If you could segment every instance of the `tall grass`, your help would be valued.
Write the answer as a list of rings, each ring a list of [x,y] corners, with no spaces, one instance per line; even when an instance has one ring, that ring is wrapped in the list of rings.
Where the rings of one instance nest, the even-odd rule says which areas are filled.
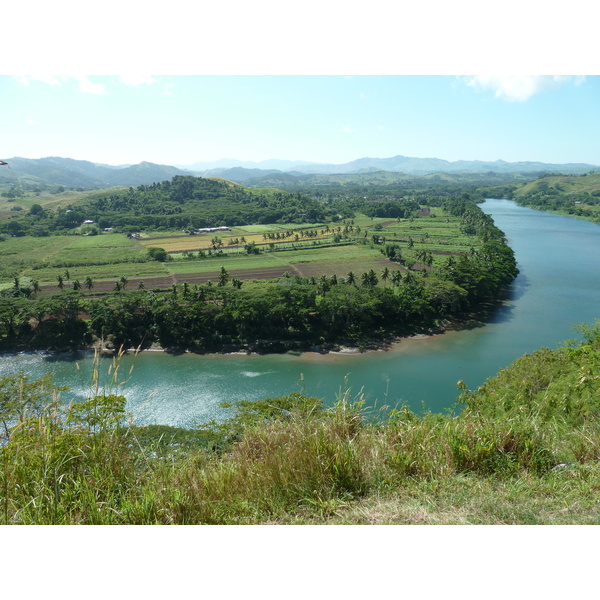
[[[254,403],[239,403],[236,415],[224,423],[207,425],[201,430],[177,437],[173,428],[149,434],[127,422],[118,359],[110,365],[110,383],[103,387],[96,369],[88,400],[67,406],[59,401],[59,390],[37,388],[22,380],[20,406],[36,407],[16,413],[7,428],[9,436],[0,450],[1,523],[194,524],[373,522],[372,511],[384,511],[383,522],[486,522],[535,523],[598,522],[597,491],[600,487],[600,445],[598,364],[600,343],[591,334],[583,344],[553,351],[543,350],[524,357],[473,393],[461,385],[460,409],[448,414],[416,414],[405,408],[378,418],[366,411],[360,394],[354,398],[348,389],[341,390],[334,406],[328,409],[317,399],[298,394]]]

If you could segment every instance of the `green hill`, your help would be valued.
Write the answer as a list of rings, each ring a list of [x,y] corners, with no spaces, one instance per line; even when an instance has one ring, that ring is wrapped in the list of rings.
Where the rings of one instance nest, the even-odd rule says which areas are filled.
[[[556,175],[549,175],[541,177],[518,188],[512,194],[512,198],[521,205],[581,217],[600,222],[600,173],[591,173],[578,176]]]
[[[24,203],[20,199],[18,212],[8,211],[9,218],[0,224],[0,232],[12,235],[42,235],[77,228],[87,221],[91,221],[100,228],[118,228],[127,232],[157,229],[194,229],[206,227],[246,225],[253,223],[264,224],[280,222],[295,223],[323,221],[327,215],[335,215],[334,209],[321,206],[317,201],[299,193],[292,193],[274,189],[249,189],[233,182],[217,179],[178,175],[167,181],[127,188],[114,188],[91,193],[82,191],[80,199],[48,211],[46,205],[33,207],[26,211],[19,206]],[[141,167],[151,170],[151,166]]]
[[[130,226],[148,229],[157,227],[178,228],[186,227],[193,228],[242,225],[255,223],[296,222],[312,222],[325,219],[325,210],[314,200],[302,195],[274,190],[251,190],[237,184],[223,180],[188,176],[177,176],[170,180],[108,194],[104,193],[83,200],[78,207],[90,219],[97,221],[103,220],[110,227]]]

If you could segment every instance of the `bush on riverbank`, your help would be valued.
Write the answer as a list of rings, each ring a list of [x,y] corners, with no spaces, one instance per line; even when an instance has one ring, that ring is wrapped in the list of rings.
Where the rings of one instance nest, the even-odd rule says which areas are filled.
[[[594,327],[583,327],[584,341],[555,350],[543,349],[523,357],[473,392],[461,384],[459,403],[453,413],[417,415],[406,409],[370,416],[359,397],[343,391],[334,407],[327,410],[319,400],[298,395],[239,405],[237,415],[222,424],[211,423],[194,432],[171,428],[135,428],[126,422],[123,397],[97,387],[86,402],[63,407],[48,379],[35,383],[22,376],[0,379],[0,414],[6,431],[0,451],[0,505],[1,523],[193,523],[599,523],[597,505],[600,486],[600,375],[600,321]]]

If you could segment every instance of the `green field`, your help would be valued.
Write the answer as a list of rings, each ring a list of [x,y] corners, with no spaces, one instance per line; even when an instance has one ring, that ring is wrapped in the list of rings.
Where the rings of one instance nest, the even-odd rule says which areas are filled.
[[[233,275],[239,272],[255,272],[258,279],[260,272],[277,270],[279,274],[287,272],[291,275],[314,276],[327,275],[345,276],[350,269],[357,274],[391,263],[377,250],[366,246],[347,245],[343,246],[321,248],[317,247],[313,250],[286,251],[267,253],[251,256],[237,256],[200,260],[173,261],[166,266],[170,272],[178,276],[186,275],[217,278],[222,266]],[[250,273],[242,274],[242,278],[253,278]]]
[[[157,263],[153,265],[139,262],[146,260],[146,251],[141,245],[122,234],[105,233],[97,236],[70,235],[64,236],[32,237],[28,236],[7,238],[0,243],[0,283],[10,280],[19,275],[29,275],[42,283],[56,280],[56,275],[61,274],[68,268],[75,276],[90,276],[98,277],[102,274],[109,276],[117,272],[131,272],[132,268],[139,270],[144,265],[145,272],[155,272]]]
[[[99,280],[109,280],[113,281],[122,276],[141,278],[147,278],[161,276],[168,276],[169,274],[163,263],[152,261],[151,262],[135,263],[121,263],[115,264],[73,267],[68,268],[71,280],[80,280],[81,283],[87,276],[92,277],[94,281]],[[37,269],[28,269],[22,274],[37,280],[42,287],[46,285],[56,286],[58,275],[64,276],[66,268],[48,267]]]
[[[23,196],[12,199],[0,197],[0,219],[16,214],[15,213],[14,207],[19,207],[24,211],[28,211],[34,204],[38,204],[47,210],[71,205],[80,200],[97,192],[93,190],[80,191],[70,190],[66,190],[59,193],[52,193],[48,191],[32,192],[25,192]],[[5,185],[0,187],[0,191],[7,191],[11,186]]]
[[[446,214],[439,208],[432,208],[430,216],[401,219],[372,218],[359,214],[353,219],[326,225],[252,225],[203,235],[187,236],[180,232],[143,234],[140,240],[130,239],[125,234],[108,233],[92,236],[77,235],[38,237],[9,237],[0,243],[0,285],[6,287],[13,284],[15,276],[27,276],[38,281],[42,288],[55,289],[58,278],[68,270],[70,279],[82,281],[89,276],[96,282],[113,282],[123,276],[134,280],[137,286],[142,279],[154,287],[166,287],[186,279],[216,278],[222,266],[234,276],[246,279],[279,278],[283,272],[310,277],[329,276],[345,277],[350,270],[357,275],[372,269],[379,272],[387,266],[390,270],[406,268],[401,263],[388,260],[382,252],[386,244],[396,245],[409,266],[424,261],[428,252],[431,266],[441,266],[450,255],[468,253],[478,242],[476,237],[463,234],[460,230],[460,219]],[[162,247],[170,254],[170,260],[164,263],[148,259],[147,252],[148,247]],[[247,254],[246,246],[253,242],[261,252]],[[213,249],[213,237],[220,238],[220,245]],[[206,255],[200,258],[198,250],[202,250]],[[291,230],[293,235],[284,237]]]

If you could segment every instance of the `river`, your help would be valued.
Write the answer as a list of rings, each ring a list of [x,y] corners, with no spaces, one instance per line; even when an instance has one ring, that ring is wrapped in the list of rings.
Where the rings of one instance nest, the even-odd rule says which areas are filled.
[[[343,388],[353,397],[363,395],[368,405],[378,407],[406,404],[415,410],[442,411],[452,406],[457,394],[456,382],[461,379],[474,389],[520,356],[543,346],[554,348],[563,341],[581,337],[572,325],[579,323],[592,323],[600,314],[600,224],[520,207],[510,200],[486,200],[481,207],[506,234],[517,258],[520,274],[511,286],[509,297],[484,326],[422,339],[403,340],[388,351],[376,351],[358,355],[309,353],[274,355],[171,355],[160,352],[146,352],[122,358],[119,381],[127,380],[117,389],[127,397],[127,408],[136,424],[161,424],[189,426],[227,415],[220,403],[273,397],[299,391],[323,398],[330,405]],[[84,397],[88,393],[92,367],[91,355],[66,356],[27,353],[0,357],[0,376],[22,370],[34,378],[51,371],[57,383],[71,385],[71,392],[63,394],[63,399]],[[103,375],[107,372],[110,360],[104,359],[100,368]]]

